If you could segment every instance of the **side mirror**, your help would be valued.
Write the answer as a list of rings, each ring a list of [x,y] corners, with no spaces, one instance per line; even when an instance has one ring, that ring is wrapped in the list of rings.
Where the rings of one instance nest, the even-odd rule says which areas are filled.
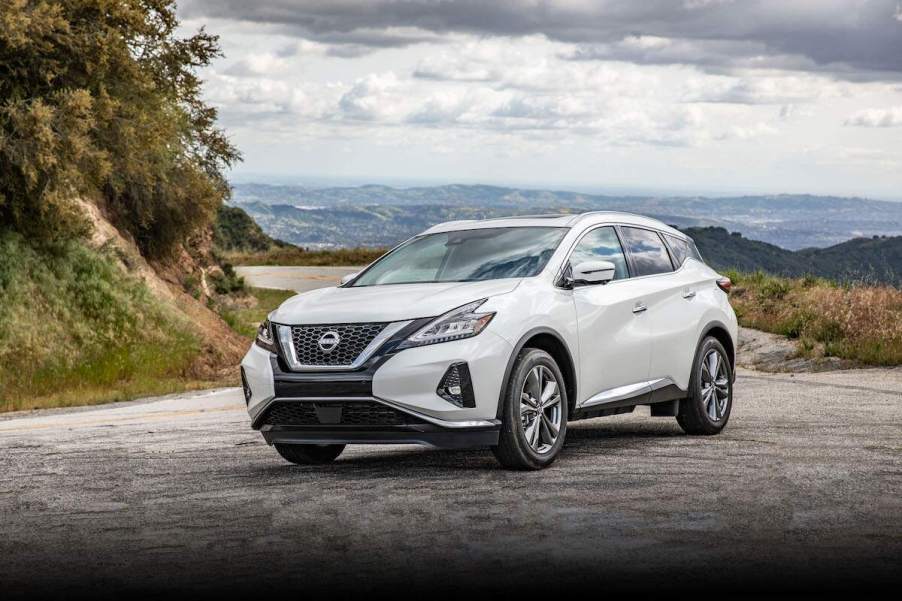
[[[582,284],[586,285],[597,284],[605,284],[613,280],[616,267],[611,261],[586,261],[578,264],[572,268],[572,280],[574,284]]]
[[[346,284],[355,278],[359,275],[359,272],[355,272],[346,275],[342,277],[340,281],[340,285],[344,285]]]

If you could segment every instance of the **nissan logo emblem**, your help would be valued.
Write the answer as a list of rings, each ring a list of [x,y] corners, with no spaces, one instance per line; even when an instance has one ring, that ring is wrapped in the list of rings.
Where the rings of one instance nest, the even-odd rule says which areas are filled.
[[[328,331],[319,338],[318,343],[319,348],[325,353],[329,353],[337,347],[341,340],[341,339],[338,333],[334,331]]]

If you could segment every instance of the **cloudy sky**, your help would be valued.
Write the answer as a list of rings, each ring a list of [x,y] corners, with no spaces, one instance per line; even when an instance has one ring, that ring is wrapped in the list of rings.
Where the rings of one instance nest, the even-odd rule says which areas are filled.
[[[181,0],[179,10],[186,32],[203,26],[220,37],[225,56],[205,72],[208,100],[220,109],[222,123],[246,158],[233,174],[236,180],[419,182],[477,182],[599,190],[723,193],[758,192],[804,192],[902,199],[902,3],[896,0],[270,0]]]

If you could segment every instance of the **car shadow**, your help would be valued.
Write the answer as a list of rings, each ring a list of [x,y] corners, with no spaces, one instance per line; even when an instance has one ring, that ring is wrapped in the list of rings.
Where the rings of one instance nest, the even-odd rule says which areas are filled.
[[[385,477],[396,478],[400,476],[415,478],[427,475],[434,477],[442,472],[473,472],[500,471],[510,473],[502,468],[488,448],[460,450],[434,449],[412,445],[408,448],[386,447],[384,452],[371,452],[377,446],[366,446],[371,451],[364,454],[345,451],[335,462],[323,465],[299,466],[285,463],[268,466],[263,471],[272,475],[306,472],[340,475],[344,478],[363,479]],[[568,430],[566,444],[558,460],[549,469],[565,466],[568,460],[569,451],[577,451],[580,456],[594,452],[601,456],[609,450],[634,448],[638,450],[656,440],[685,436],[675,422],[659,420],[635,422],[606,423],[603,419],[589,420],[572,425]],[[274,461],[281,461],[277,455]]]

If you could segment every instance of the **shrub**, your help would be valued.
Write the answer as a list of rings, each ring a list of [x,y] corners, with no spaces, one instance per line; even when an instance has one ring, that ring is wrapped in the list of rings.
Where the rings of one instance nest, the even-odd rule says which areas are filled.
[[[824,354],[876,365],[902,365],[902,290],[893,287],[858,284],[839,285],[820,278],[777,278],[760,273],[730,275],[739,283],[731,296],[731,301],[742,325],[799,339],[801,353],[809,355]]]
[[[216,293],[221,294],[230,294],[244,291],[246,287],[244,279],[235,272],[234,267],[228,262],[222,264],[222,273],[211,277]]]
[[[33,242],[51,242],[84,234],[85,224],[71,200],[76,195],[102,199],[119,226],[131,233],[145,254],[162,255],[196,229],[209,223],[228,191],[222,171],[240,157],[215,125],[216,111],[200,99],[200,81],[194,72],[219,55],[218,40],[202,30],[188,38],[178,38],[174,0],[59,0],[52,2],[9,0],[0,3],[0,219]]]

